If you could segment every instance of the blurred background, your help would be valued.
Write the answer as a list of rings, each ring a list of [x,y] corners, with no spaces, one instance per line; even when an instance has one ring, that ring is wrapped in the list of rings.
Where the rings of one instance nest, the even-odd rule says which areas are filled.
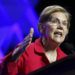
[[[56,4],[56,5],[58,4],[64,7],[70,12],[72,16],[71,25],[67,40],[66,41],[73,44],[75,47],[75,21],[74,23],[75,17],[75,5],[74,1],[70,0],[66,1],[67,0],[0,0],[0,58],[4,57],[6,55],[15,48],[16,45],[23,40],[25,36],[29,33],[30,28],[33,27],[34,29],[34,34],[33,41],[40,36],[40,34],[38,30],[38,19],[41,12],[46,6]]]

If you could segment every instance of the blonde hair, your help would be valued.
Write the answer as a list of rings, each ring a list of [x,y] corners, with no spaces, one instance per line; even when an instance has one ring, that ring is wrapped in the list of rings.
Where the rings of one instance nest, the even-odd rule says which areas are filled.
[[[71,14],[64,8],[62,6],[56,5],[51,5],[53,6],[48,6],[44,9],[40,15],[39,22],[39,26],[41,22],[42,23],[46,22],[52,13],[57,12],[61,12],[65,13],[66,17],[67,15],[68,23],[68,29],[70,26]]]

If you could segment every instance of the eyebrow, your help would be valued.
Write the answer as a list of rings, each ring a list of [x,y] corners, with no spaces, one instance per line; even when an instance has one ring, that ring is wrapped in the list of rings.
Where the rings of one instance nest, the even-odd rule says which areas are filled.
[[[50,17],[50,19],[55,18],[57,20],[59,20],[59,18],[54,17]],[[69,20],[65,19],[62,21],[69,22],[67,21]]]

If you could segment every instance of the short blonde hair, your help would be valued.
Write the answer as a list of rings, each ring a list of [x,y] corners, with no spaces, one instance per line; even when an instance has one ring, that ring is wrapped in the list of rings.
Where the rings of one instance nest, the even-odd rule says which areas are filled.
[[[48,6],[44,9],[40,15],[39,22],[39,23],[43,23],[47,21],[50,15],[55,12],[61,12],[65,13],[66,17],[67,15],[68,23],[68,29],[70,26],[71,14],[64,8],[62,6],[56,5],[51,5],[53,6]]]

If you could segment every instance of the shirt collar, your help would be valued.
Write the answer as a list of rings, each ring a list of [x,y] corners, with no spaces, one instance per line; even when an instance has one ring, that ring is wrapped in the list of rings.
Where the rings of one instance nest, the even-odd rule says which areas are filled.
[[[35,47],[35,52],[40,53],[44,53],[44,51],[45,51],[41,41],[41,38],[35,40],[35,45],[34,43]],[[59,46],[57,49],[57,59],[63,58],[63,57],[67,56],[60,48]]]
[[[41,38],[37,39],[35,41],[35,51],[38,53],[44,53],[44,48],[41,41]]]
[[[61,48],[58,48],[57,51],[57,60],[61,59],[62,58],[67,57],[67,54],[64,53],[62,49],[61,51]]]

